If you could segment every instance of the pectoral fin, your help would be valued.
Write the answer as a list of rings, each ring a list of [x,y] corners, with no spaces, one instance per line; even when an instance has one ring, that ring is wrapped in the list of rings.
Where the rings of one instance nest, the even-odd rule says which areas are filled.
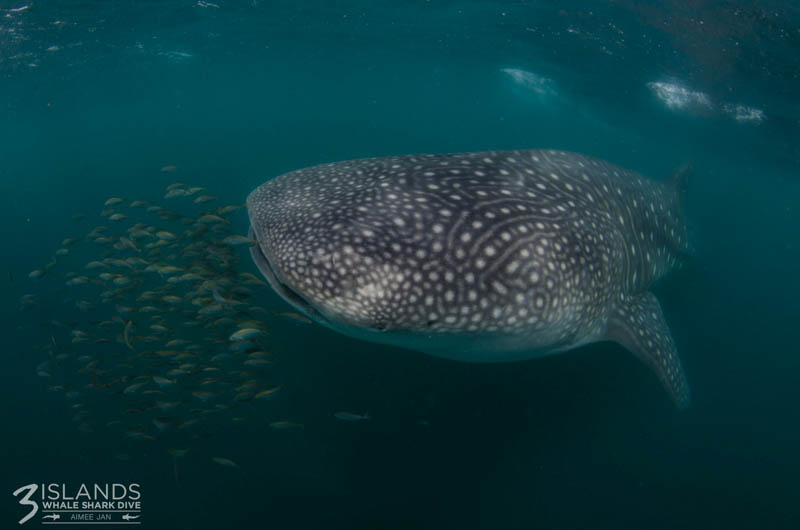
[[[690,391],[674,343],[657,299],[651,292],[621,297],[610,320],[604,338],[620,344],[633,353],[654,371],[663,385],[669,393],[678,408],[682,410],[688,407],[690,400]]]

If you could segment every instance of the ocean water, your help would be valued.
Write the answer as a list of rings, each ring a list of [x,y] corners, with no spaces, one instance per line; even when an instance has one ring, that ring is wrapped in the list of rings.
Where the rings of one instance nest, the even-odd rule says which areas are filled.
[[[508,529],[513,528],[797,528],[800,524],[800,368],[796,321],[800,313],[800,106],[800,9],[787,1],[733,2],[531,2],[387,1],[357,2],[0,0],[0,183],[3,253],[3,368],[0,372],[0,528],[15,528],[28,511],[12,493],[26,484],[56,484],[74,492],[83,484],[139,484],[142,528]],[[97,224],[116,225],[98,217],[109,197],[148,201],[177,211],[199,211],[190,198],[164,199],[165,187],[177,181],[219,198],[212,205],[241,204],[252,189],[275,175],[314,164],[371,156],[549,147],[590,154],[661,180],[686,161],[693,164],[688,211],[696,253],[685,268],[655,285],[692,387],[692,406],[679,413],[647,368],[619,346],[603,342],[550,358],[507,364],[467,364],[357,341],[279,314],[291,309],[267,287],[253,286],[249,305],[261,307],[268,334],[260,343],[273,363],[240,373],[241,366],[212,372],[216,397],[206,402],[191,395],[202,390],[197,379],[156,392],[133,353],[150,349],[138,324],[132,349],[120,338],[127,312],[101,301],[99,286],[64,287],[70,273],[95,275],[82,266],[113,251],[83,239]],[[278,390],[269,400],[230,397],[243,380]],[[123,205],[127,218],[177,232],[187,228]],[[211,330],[183,327],[176,312],[169,333],[205,345]],[[113,324],[110,342],[71,342],[75,328],[98,338],[105,320]],[[234,248],[230,270],[258,274],[244,248]],[[28,277],[48,264],[66,237],[80,238],[42,278]],[[247,235],[247,216],[241,211],[230,213],[229,233]],[[169,398],[182,403],[172,412],[153,411],[153,402]],[[338,412],[369,413],[369,421],[347,422],[333,416]],[[94,359],[107,374],[78,369]],[[303,425],[276,431],[276,420]],[[174,368],[182,362],[172,356],[159,367]],[[21,526],[41,525],[41,511]],[[81,311],[76,298],[95,306]],[[147,386],[123,392],[139,380]]]

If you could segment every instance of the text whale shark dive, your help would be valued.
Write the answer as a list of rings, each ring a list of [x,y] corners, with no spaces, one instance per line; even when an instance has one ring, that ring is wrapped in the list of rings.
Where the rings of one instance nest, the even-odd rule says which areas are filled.
[[[656,182],[602,160],[575,153],[546,150],[517,150],[453,154],[395,156],[324,164],[283,174],[259,186],[247,198],[253,259],[274,290],[296,308],[323,325],[353,337],[417,350],[438,356],[470,362],[499,362],[526,359],[562,352],[596,341],[616,341],[645,362],[657,375],[679,409],[687,408],[690,398],[688,385],[672,338],[656,298],[647,288],[676,266],[689,249],[683,210],[689,168],[681,169],[666,182]]]

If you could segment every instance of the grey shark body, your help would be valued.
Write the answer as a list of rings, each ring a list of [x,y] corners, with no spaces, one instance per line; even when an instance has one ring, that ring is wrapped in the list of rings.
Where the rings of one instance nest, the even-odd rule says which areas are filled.
[[[681,205],[687,171],[664,183],[651,181],[633,172],[592,157],[560,151],[520,150],[493,152],[385,157],[325,164],[284,174],[261,185],[247,197],[252,237],[258,242],[251,250],[254,261],[276,291],[299,310],[323,325],[356,338],[409,348],[444,357],[473,362],[513,361],[563,352],[588,343],[609,340],[620,343],[652,368],[680,409],[689,405],[689,389],[671,336],[650,285],[673,268],[689,247]]]

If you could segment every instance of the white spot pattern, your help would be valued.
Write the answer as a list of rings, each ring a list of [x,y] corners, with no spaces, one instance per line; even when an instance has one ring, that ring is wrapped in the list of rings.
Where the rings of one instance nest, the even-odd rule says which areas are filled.
[[[330,318],[360,328],[399,333],[488,334],[523,338],[535,348],[560,350],[600,338],[620,294],[640,292],[677,265],[679,256],[688,250],[687,233],[675,190],[607,162],[579,154],[556,151],[511,151],[387,157],[319,165],[278,176],[254,190],[246,201],[257,245],[253,256],[268,278],[274,272],[282,295],[308,311],[320,311]]]

